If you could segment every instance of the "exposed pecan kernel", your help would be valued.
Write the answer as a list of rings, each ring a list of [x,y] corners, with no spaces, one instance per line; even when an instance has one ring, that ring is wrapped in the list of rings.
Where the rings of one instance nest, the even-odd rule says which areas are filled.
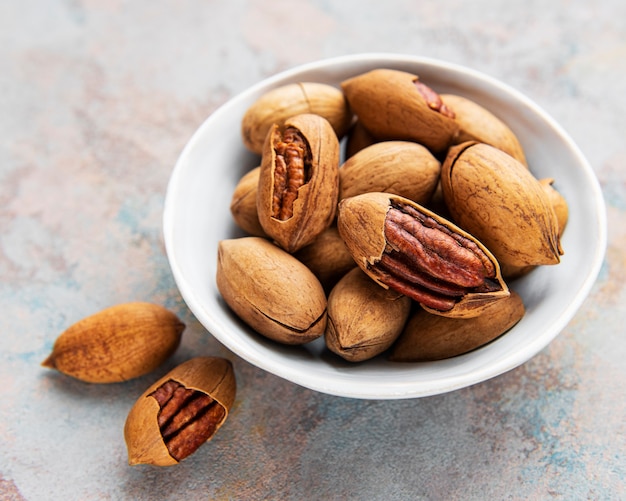
[[[275,156],[274,183],[272,205],[272,217],[281,220],[286,220],[293,216],[293,204],[298,195],[297,191],[302,186],[307,183],[310,178],[311,155],[307,143],[298,130],[288,126],[282,134],[278,133],[274,144]]]
[[[454,232],[434,219],[407,204],[393,203],[387,213],[385,220],[385,238],[388,244],[379,262],[374,265],[385,283],[396,290],[429,307],[442,311],[446,311],[452,308],[456,302],[469,292],[488,292],[500,290],[501,286],[497,283],[495,266],[476,243],[462,235]]]
[[[449,108],[442,100],[438,93],[425,84],[418,80],[415,80],[414,83],[418,91],[426,101],[427,105],[432,109],[450,118],[455,118],[455,115],[452,109]]]
[[[214,434],[216,427],[224,419],[225,411],[220,404],[208,395],[200,391],[186,388],[176,381],[170,380],[159,387],[150,395],[156,399],[160,407],[158,415],[158,424],[165,444],[171,456],[178,461],[180,461],[191,454]]]

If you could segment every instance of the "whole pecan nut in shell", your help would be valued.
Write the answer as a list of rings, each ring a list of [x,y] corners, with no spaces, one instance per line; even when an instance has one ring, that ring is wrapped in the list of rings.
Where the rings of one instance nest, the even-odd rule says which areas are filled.
[[[299,114],[314,114],[325,118],[330,123],[338,138],[342,138],[348,130],[353,120],[353,115],[341,90],[331,85],[317,82],[299,82],[281,86],[268,91],[258,98],[246,111],[242,120],[241,131],[244,145],[254,153],[261,154],[267,134],[274,124],[282,126],[287,119]]]
[[[377,140],[409,140],[422,144],[435,153],[443,152],[454,143],[460,128],[454,119],[454,111],[447,107],[436,92],[419,79],[418,75],[402,71],[382,68],[373,70],[342,81],[341,86],[351,108],[364,128]]]
[[[524,165],[503,151],[483,143],[467,142],[450,149],[442,166],[441,183],[444,199],[455,223],[480,240],[496,257],[502,265],[521,267],[526,266],[558,264],[563,253],[560,242],[558,221],[551,202],[542,185]]]
[[[243,237],[220,241],[218,245],[218,257],[216,277],[217,287],[228,306],[249,326],[263,336],[281,343],[294,345],[307,343],[321,336],[325,331],[327,301],[323,286],[313,272],[295,257],[268,240],[258,237]]]
[[[392,347],[389,359],[396,362],[419,362],[446,359],[472,351],[494,340],[509,330],[521,320],[525,313],[525,309],[522,298],[512,289],[509,297],[484,309],[479,316],[463,319],[442,317],[423,310],[417,310],[409,319],[403,331]]]

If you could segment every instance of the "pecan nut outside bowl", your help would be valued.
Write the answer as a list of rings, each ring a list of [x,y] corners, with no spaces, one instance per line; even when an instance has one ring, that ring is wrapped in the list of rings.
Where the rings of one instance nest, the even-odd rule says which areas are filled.
[[[482,382],[520,366],[548,345],[569,323],[589,293],[600,271],[606,248],[606,210],[599,183],[589,163],[564,129],[532,100],[513,88],[480,72],[454,64],[425,57],[380,53],[367,53],[322,60],[293,68],[261,81],[231,99],[210,115],[189,140],[174,167],[166,193],[163,220],[166,251],[175,281],[187,305],[208,332],[235,354],[262,369],[306,388],[337,396],[366,399],[405,399],[441,394]],[[525,317],[503,336],[470,353],[441,361],[417,363],[394,363],[381,356],[356,364],[344,361],[327,350],[322,339],[297,347],[281,345],[266,339],[251,330],[236,317],[221,298],[215,283],[218,241],[243,235],[234,223],[229,210],[231,196],[240,177],[259,162],[258,157],[245,149],[241,137],[241,120],[247,108],[262,94],[273,88],[290,83],[309,81],[339,85],[341,81],[376,68],[391,68],[412,72],[438,92],[462,95],[477,102],[502,118],[517,135],[525,150],[530,168],[537,178],[551,177],[570,205],[569,221],[561,242],[565,252],[559,265],[540,267],[516,282],[514,288],[523,298],[526,309]]]

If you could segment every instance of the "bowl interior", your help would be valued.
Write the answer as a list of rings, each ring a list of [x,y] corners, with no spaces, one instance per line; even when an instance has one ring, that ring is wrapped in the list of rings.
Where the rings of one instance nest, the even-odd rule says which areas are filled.
[[[483,74],[455,65],[426,58],[385,54],[368,54],[326,60],[294,68],[261,82],[235,97],[213,113],[193,135],[176,164],[167,190],[164,214],[164,236],[168,258],[178,287],[189,308],[208,331],[233,352],[258,367],[308,388],[338,396],[379,399],[408,398],[438,394],[481,382],[518,366],[539,352],[565,327],[587,295],[600,269],[606,246],[605,208],[598,182],[584,157],[562,128],[534,103],[515,90]],[[218,240],[243,236],[233,222],[229,209],[231,195],[240,177],[259,163],[259,158],[244,149],[240,135],[241,119],[246,110],[261,94],[274,87],[298,81],[313,81],[337,85],[347,78],[381,66],[413,72],[439,93],[455,93],[474,100],[505,120],[517,135],[525,149],[531,170],[539,178],[555,178],[555,186],[569,202],[569,222],[561,242],[565,253],[559,265],[539,268],[511,286],[524,298],[527,314],[513,329],[493,342],[468,354],[443,361],[411,364],[392,363],[381,357],[359,364],[351,364],[328,352],[322,339],[300,347],[281,346],[258,335],[236,318],[221,298],[215,283]]]

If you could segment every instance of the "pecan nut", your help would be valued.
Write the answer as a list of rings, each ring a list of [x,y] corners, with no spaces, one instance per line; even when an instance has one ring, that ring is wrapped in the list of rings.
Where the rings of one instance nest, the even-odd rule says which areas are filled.
[[[441,167],[440,163],[425,146],[409,141],[382,141],[369,146],[361,150],[345,161],[339,170],[340,184],[339,200],[367,192],[384,192],[396,194],[410,199],[422,205],[430,200],[437,186],[439,180]]]
[[[395,362],[419,362],[446,359],[466,353],[485,345],[502,335],[518,323],[526,313],[522,298],[512,289],[508,298],[497,303],[493,303],[478,316],[464,319],[442,317],[423,310],[417,310],[409,319],[403,331],[392,347],[389,359]]]
[[[389,69],[376,69],[343,81],[341,85],[351,108],[364,128],[379,140],[410,140],[422,144],[435,153],[443,152],[455,140],[459,127],[454,118],[454,112],[445,104],[434,90],[419,80],[418,76],[407,72]]]
[[[305,113],[314,114],[324,117],[332,126],[336,134],[340,138],[344,136],[352,123],[353,115],[341,90],[331,85],[315,82],[299,82],[278,87],[268,91],[257,99],[247,110],[242,120],[241,132],[244,145],[251,151],[261,155],[267,134],[274,124],[282,126],[286,120],[296,115]]]
[[[314,242],[296,252],[294,256],[311,270],[319,280],[325,290],[329,292],[332,288],[347,272],[356,267],[356,265],[337,229],[336,225],[332,225],[316,238]]]
[[[128,457],[130,465],[141,464],[151,464],[161,466],[174,465],[193,454],[200,446],[212,438],[225,421],[234,402],[236,391],[236,382],[231,361],[218,357],[196,357],[179,365],[148,388],[135,403],[128,415],[124,429],[124,435],[128,450]]]
[[[257,198],[258,184],[260,173],[260,166],[257,166],[242,176],[236,186],[233,192],[230,205],[230,211],[234,221],[245,232],[250,235],[262,237],[267,236],[261,226],[258,218],[257,207]]]
[[[518,138],[506,123],[482,106],[472,100],[465,97],[452,94],[442,94],[440,97],[445,104],[454,109],[454,119],[459,125],[460,130],[455,142],[459,144],[468,141],[477,141],[491,145],[509,154],[526,166],[527,162],[524,150]]]
[[[68,327],[55,341],[52,352],[41,364],[45,367],[54,369],[66,375],[85,382],[102,384],[126,381],[147,374],[162,365],[178,348],[185,326],[174,313],[159,305],[145,302],[131,302],[112,306],[82,319]]]
[[[339,207],[338,228],[357,264],[371,277],[385,287],[389,287],[408,296],[428,310],[440,315],[455,317],[470,317],[478,315],[487,304],[509,296],[509,290],[502,278],[498,262],[485,246],[472,236],[452,223],[408,199],[386,193],[369,193],[342,200]]]
[[[429,108],[440,113],[446,117],[454,119],[456,115],[454,111],[441,99],[443,98],[431,88],[416,78],[413,82],[419,94],[422,96]]]
[[[275,157],[274,184],[271,216],[281,221],[285,221],[293,216],[294,204],[299,189],[310,180],[311,170],[311,153],[305,140],[299,130],[293,127],[287,127],[281,135],[279,131],[275,136],[274,145]]]
[[[327,318],[326,310],[327,302],[323,287],[319,280],[309,268],[295,257],[268,240],[258,237],[244,237],[224,240],[218,242],[218,258],[216,276],[216,283],[221,295],[230,308],[249,326],[258,333],[277,342],[294,345],[307,343],[321,336],[325,330]]]
[[[444,200],[455,222],[486,245],[502,265],[519,267],[558,264],[563,251],[560,242],[558,221],[550,200],[541,184],[525,166],[508,154],[492,146],[483,143],[467,142],[450,149],[442,166],[441,183]]]
[[[288,252],[294,252],[309,244],[334,221],[339,190],[339,143],[336,135],[328,121],[320,116],[309,114],[294,116],[285,122],[283,128],[276,125],[269,132],[266,140],[261,165],[257,196],[257,210],[259,221],[264,231]]]
[[[190,455],[213,435],[218,424],[222,422],[226,412],[224,408],[216,401],[208,395],[200,391],[188,388],[173,380],[168,380],[149,395],[156,399],[160,407],[157,419],[160,431],[166,446],[171,456],[178,461]]]
[[[400,335],[411,310],[411,299],[393,290],[381,287],[361,270],[356,267],[341,278],[329,294],[328,303],[328,321],[325,336],[325,343],[329,350],[346,360],[353,362],[358,362],[370,359],[386,351]]]

